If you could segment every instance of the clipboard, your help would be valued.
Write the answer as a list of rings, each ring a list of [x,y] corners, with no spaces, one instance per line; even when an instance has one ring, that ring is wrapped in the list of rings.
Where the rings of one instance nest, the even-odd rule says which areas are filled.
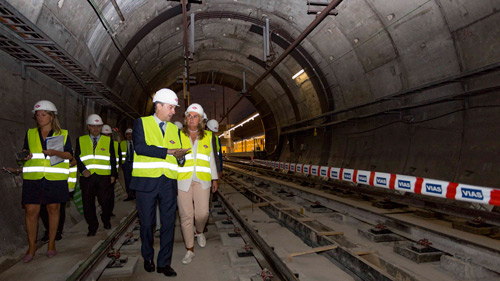
[[[64,151],[64,136],[62,135],[57,135],[59,136],[47,137],[46,140],[46,144],[47,150],[50,149],[61,151]],[[57,165],[58,164],[64,161],[64,159],[60,157],[56,156],[51,156],[50,158],[50,162],[51,166]]]

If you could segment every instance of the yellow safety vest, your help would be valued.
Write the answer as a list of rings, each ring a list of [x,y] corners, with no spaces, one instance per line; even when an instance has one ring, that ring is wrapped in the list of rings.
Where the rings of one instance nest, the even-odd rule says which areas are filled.
[[[220,150],[220,140],[216,135],[215,137],[217,150],[217,154],[219,154]]]
[[[171,179],[177,179],[178,167],[177,160],[173,155],[167,154],[166,158],[162,159],[140,155],[134,152],[134,157],[132,175],[134,177],[140,177],[157,178],[163,175]],[[167,122],[167,124],[164,137],[158,124],[153,116],[149,116],[147,117],[141,117],[142,121],[145,139],[146,144],[169,149],[177,149],[182,147],[179,139],[179,135],[177,126],[170,122]]]
[[[128,150],[127,147],[127,140],[124,140],[120,142],[121,154],[121,164],[124,164],[126,159],[127,151]]]
[[[110,137],[102,135],[100,137],[95,150],[95,155],[93,149],[93,143],[90,135],[85,135],[80,137],[79,138],[80,149],[81,151],[79,157],[91,174],[104,175],[111,175],[110,151],[109,150],[111,140]]]
[[[116,169],[118,169],[119,168],[120,160],[119,150],[118,149],[119,143],[115,141],[113,141],[114,143],[114,147],[116,159]]]
[[[43,178],[54,181],[59,180],[67,180],[69,173],[69,160],[67,159],[57,165],[51,166],[50,163],[50,156],[45,157],[42,151],[42,147],[38,128],[33,128],[28,130],[27,136],[30,153],[32,153],[32,158],[25,163],[23,167],[23,179],[28,180],[38,180]],[[52,136],[64,135],[64,145],[66,142],[68,133],[67,130],[61,130],[59,134],[55,134]]]
[[[184,156],[186,160],[184,166],[179,168],[179,173],[178,180],[186,180],[191,178],[193,174],[194,170],[194,166],[196,166],[196,177],[201,180],[206,181],[211,181],[210,156],[212,149],[211,142],[212,136],[212,132],[205,130],[206,134],[207,134],[202,140],[198,140],[197,154],[195,160],[193,153],[189,152]],[[181,133],[181,137],[182,143],[184,149],[192,148],[191,141],[189,137],[183,133]]]
[[[77,180],[77,167],[76,165],[74,166],[69,168],[68,186],[69,191],[71,192],[75,190],[75,188]]]

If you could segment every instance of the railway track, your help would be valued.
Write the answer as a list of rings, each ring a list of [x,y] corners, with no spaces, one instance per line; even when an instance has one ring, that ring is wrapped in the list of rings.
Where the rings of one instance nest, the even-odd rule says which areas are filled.
[[[404,265],[399,264],[394,259],[394,253],[398,253],[404,256],[412,256],[418,263],[432,256],[440,260],[444,268],[464,263],[463,267],[473,268],[477,271],[485,270],[491,278],[499,278],[500,258],[500,241],[488,236],[470,233],[452,227],[461,223],[461,219],[484,211],[471,212],[457,216],[450,216],[450,208],[445,208],[444,214],[416,208],[422,204],[406,205],[399,203],[387,210],[383,204],[372,204],[372,202],[383,202],[387,194],[372,194],[365,196],[358,194],[364,190],[356,186],[353,193],[348,185],[334,190],[333,183],[317,179],[301,177],[259,167],[254,167],[240,163],[231,163],[224,166],[231,172],[226,180],[272,217],[277,219],[309,245],[316,247],[335,244],[339,248],[325,253],[334,263],[343,265],[350,272],[364,280],[420,280],[425,277],[415,274]],[[324,222],[333,220],[341,221],[341,229],[346,224],[354,224],[356,229],[353,234],[373,240],[385,238],[393,253],[381,254],[383,250],[359,249],[359,243],[351,242],[343,232],[324,224]],[[320,208],[326,215],[316,217]],[[454,272],[463,278],[467,273]],[[488,229],[499,229],[493,225]],[[376,249],[381,247],[371,245]],[[416,249],[417,253],[410,251]]]

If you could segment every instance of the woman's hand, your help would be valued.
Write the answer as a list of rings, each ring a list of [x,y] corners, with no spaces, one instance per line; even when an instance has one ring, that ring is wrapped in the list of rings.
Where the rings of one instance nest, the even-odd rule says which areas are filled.
[[[45,155],[52,156],[58,156],[57,153],[58,151],[53,149],[49,149],[47,150],[42,150],[42,151]]]
[[[30,160],[33,156],[32,152],[31,154],[30,152],[29,155],[25,158],[22,160],[26,161]],[[22,150],[27,152],[29,151],[26,150]]]
[[[215,193],[218,189],[218,181],[216,180],[212,180],[212,192]]]

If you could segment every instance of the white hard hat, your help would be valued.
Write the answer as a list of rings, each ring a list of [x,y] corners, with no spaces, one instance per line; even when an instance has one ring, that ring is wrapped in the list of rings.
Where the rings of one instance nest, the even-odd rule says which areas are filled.
[[[212,119],[208,121],[207,124],[208,129],[214,132],[218,132],[219,128],[219,123],[214,119]]]
[[[36,111],[41,110],[51,111],[54,112],[56,115],[57,113],[57,109],[55,105],[51,102],[46,100],[40,100],[34,105],[34,109],[32,111],[33,115]]]
[[[188,113],[189,112],[193,112],[198,113],[203,119],[204,115],[204,111],[201,105],[197,103],[192,103],[187,109],[185,113],[186,117]]]
[[[109,125],[105,124],[107,125],[103,125],[101,132],[103,134],[112,134],[112,129]]]
[[[127,128],[125,132],[125,134],[130,133],[134,132],[133,131],[131,128]]]
[[[87,125],[103,125],[103,123],[102,119],[99,115],[95,114],[92,114],[88,116],[87,121]]]
[[[183,127],[183,124],[181,122],[177,121],[174,122],[174,123],[178,128],[180,131]]]
[[[158,102],[165,103],[177,106],[179,106],[178,102],[178,98],[176,94],[171,90],[167,88],[163,88],[163,89],[158,90],[155,94],[153,98],[153,103]]]

